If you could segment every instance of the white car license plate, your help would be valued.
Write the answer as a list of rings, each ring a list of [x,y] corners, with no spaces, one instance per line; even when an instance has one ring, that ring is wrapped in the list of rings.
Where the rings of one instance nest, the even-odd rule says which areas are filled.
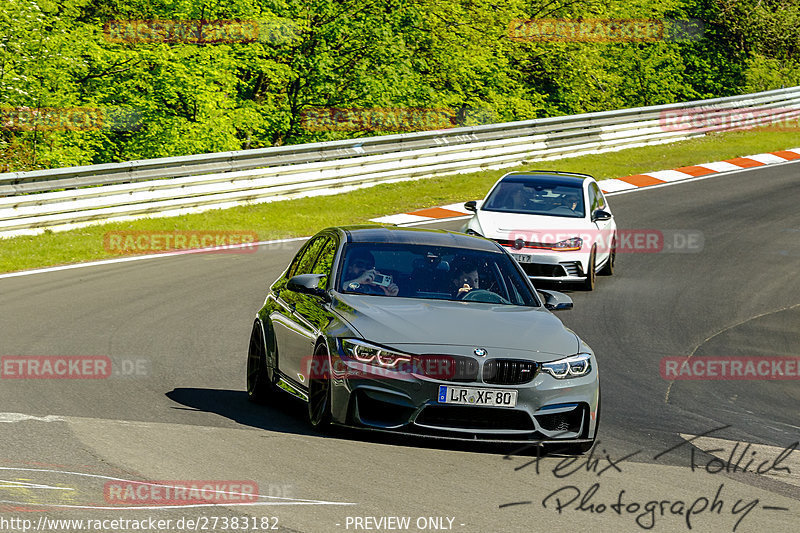
[[[506,407],[516,407],[518,390],[507,390],[476,388],[459,387],[440,385],[439,389],[438,400],[439,403],[466,405]]]
[[[533,262],[533,258],[531,254],[512,254],[515,260],[516,260],[520,263],[531,263]]]

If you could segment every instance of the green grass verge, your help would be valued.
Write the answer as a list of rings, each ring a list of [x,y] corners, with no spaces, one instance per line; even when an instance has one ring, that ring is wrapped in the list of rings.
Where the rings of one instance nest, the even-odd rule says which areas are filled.
[[[366,222],[371,218],[423,208],[481,198],[498,178],[513,168],[481,172],[382,185],[333,196],[307,198],[233,208],[177,217],[145,219],[128,222],[106,224],[63,232],[48,232],[41,235],[0,240],[0,272],[6,272],[120,256],[106,251],[103,237],[109,231],[205,231],[209,230],[254,231],[264,240],[311,235],[326,226]],[[588,173],[599,180],[720,160],[800,146],[797,131],[773,131],[762,129],[710,135],[699,139],[663,145],[629,149],[610,153],[534,163],[517,167],[512,170],[542,169]]]

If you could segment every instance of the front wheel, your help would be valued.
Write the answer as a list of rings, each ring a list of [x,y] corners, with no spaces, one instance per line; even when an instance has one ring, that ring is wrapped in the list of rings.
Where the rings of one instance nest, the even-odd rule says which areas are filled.
[[[586,279],[582,284],[583,290],[590,291],[594,290],[596,282],[596,251],[597,250],[593,249],[590,255],[589,262],[587,269],[587,273]]]
[[[612,241],[612,246],[608,260],[599,273],[600,275],[609,276],[614,274],[615,267],[616,245],[616,240]]]
[[[330,426],[331,420],[331,388],[330,381],[331,377],[328,366],[328,355],[324,345],[320,344],[315,351],[313,367],[323,369],[315,374],[309,381],[308,413],[310,425],[319,430],[325,430]]]
[[[251,334],[248,352],[247,367],[247,389],[248,399],[255,403],[267,403],[272,395],[273,386],[270,380],[266,365],[265,348],[261,326],[259,322],[255,322]]]

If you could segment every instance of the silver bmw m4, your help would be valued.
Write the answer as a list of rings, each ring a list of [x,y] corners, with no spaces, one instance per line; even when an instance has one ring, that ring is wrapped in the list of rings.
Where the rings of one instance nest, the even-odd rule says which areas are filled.
[[[284,392],[308,402],[309,422],[320,429],[332,424],[448,439],[556,444],[573,454],[588,451],[597,436],[600,403],[597,359],[590,348],[550,311],[572,308],[572,301],[560,292],[535,290],[517,262],[497,242],[449,231],[373,226],[327,228],[308,240],[270,290],[254,321],[247,359],[247,390],[250,399],[257,402],[280,402]]]

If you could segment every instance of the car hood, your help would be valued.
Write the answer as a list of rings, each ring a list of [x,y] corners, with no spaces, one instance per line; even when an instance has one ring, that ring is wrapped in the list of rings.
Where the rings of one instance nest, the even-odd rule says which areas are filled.
[[[582,218],[577,218],[537,215],[530,215],[482,210],[475,214],[482,230],[482,235],[490,238],[514,240],[519,237],[530,242],[556,242],[578,236],[578,232],[582,230],[593,229],[595,225]]]
[[[537,360],[546,361],[558,356],[576,354],[579,349],[579,338],[563,325],[560,320],[542,307],[528,307],[486,303],[387,297],[366,295],[336,294],[333,304],[334,308],[365,340],[417,353],[428,353],[431,346],[446,346],[454,348],[448,351],[472,353],[475,348],[500,349],[510,354],[524,354]]]

